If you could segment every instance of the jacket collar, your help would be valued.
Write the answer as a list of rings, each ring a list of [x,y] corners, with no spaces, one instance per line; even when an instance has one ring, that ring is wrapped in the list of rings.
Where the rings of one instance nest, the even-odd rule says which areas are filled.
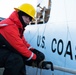
[[[9,19],[13,21],[17,26],[19,28],[23,29],[23,26],[20,21],[18,17],[18,15],[17,11],[14,11],[9,17]]]

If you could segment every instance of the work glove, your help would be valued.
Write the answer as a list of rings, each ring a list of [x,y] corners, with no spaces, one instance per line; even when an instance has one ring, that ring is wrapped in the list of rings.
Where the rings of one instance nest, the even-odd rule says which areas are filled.
[[[39,66],[40,62],[41,62],[45,59],[45,55],[41,52],[33,48],[28,50],[31,50],[35,55],[36,53],[36,59],[34,60],[32,59],[28,61],[25,61],[25,64],[29,66],[31,66],[41,68]]]
[[[54,71],[53,63],[50,61],[43,61],[43,63],[42,61],[40,65],[42,69],[46,69],[47,70],[52,69],[50,70]]]
[[[45,59],[45,55],[41,52],[35,49],[31,51],[36,54],[36,60],[34,60],[37,65],[38,67],[40,63],[41,62]]]

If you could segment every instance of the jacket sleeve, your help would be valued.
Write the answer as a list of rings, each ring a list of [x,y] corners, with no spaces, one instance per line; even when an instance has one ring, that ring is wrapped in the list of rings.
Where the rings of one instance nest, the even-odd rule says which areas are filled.
[[[20,35],[17,27],[15,26],[11,26],[13,25],[5,27],[2,33],[5,38],[10,44],[10,45],[16,49],[19,53],[26,57],[30,59],[34,59],[35,60],[36,59],[36,55],[29,50],[28,49],[26,45],[25,45],[23,41],[20,37]]]
[[[25,45],[26,45],[29,50],[33,51],[34,49],[26,40],[23,35],[23,38],[22,38]]]
[[[22,39],[24,43],[27,47],[28,48],[31,46],[26,40],[23,35]]]

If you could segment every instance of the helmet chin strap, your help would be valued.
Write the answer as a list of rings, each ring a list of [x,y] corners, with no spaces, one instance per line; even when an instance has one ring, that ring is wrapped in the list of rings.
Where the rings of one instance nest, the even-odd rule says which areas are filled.
[[[22,23],[23,27],[26,27],[27,25],[24,21],[22,17],[24,14],[25,16],[25,13],[21,11],[18,12],[20,22]]]

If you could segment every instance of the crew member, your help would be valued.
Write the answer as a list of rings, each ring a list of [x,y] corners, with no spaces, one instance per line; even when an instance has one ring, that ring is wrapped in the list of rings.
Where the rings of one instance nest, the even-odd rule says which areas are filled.
[[[38,66],[40,62],[44,60],[45,57],[43,53],[31,47],[30,43],[29,45],[28,43],[25,39],[23,35],[24,29],[29,23],[31,20],[32,22],[32,18],[33,20],[35,16],[35,11],[34,7],[31,4],[25,3],[23,4],[17,8],[13,8],[15,9],[9,17],[5,19],[0,22],[0,67],[4,67],[5,68],[3,74],[4,75],[26,75],[25,70],[25,66],[26,62],[32,62],[32,61],[37,63],[37,67]]]

